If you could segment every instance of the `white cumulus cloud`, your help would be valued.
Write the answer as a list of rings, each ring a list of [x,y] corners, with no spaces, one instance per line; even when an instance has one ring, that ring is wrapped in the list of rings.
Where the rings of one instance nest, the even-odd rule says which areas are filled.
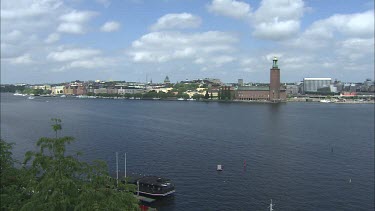
[[[330,17],[326,19],[315,21],[306,31],[306,33],[311,34],[322,37],[332,37],[335,32],[341,33],[344,35],[349,36],[370,37],[374,37],[374,10],[370,10],[362,13],[348,14],[337,14]]]
[[[111,21],[107,22],[103,25],[102,26],[100,29],[101,31],[106,32],[110,32],[117,31],[120,27],[120,23],[114,21]]]
[[[51,35],[50,33],[46,39],[45,38],[45,43],[49,44],[52,43],[56,42],[60,39],[60,35],[57,33],[51,33]]]
[[[276,19],[272,22],[262,22],[258,24],[255,25],[255,29],[253,33],[254,36],[262,39],[275,40],[281,40],[286,39],[292,36],[297,34],[299,31],[300,26],[300,22],[295,20],[280,21]]]
[[[47,59],[54,61],[62,62],[67,61],[78,60],[92,57],[101,54],[101,51],[94,49],[86,49],[74,48],[72,49],[67,49],[59,51],[55,51],[48,54]]]
[[[253,17],[252,22],[254,30],[252,34],[256,37],[260,39],[277,40],[285,40],[297,35],[299,31],[300,27],[300,19],[302,16],[305,9],[304,6],[304,2],[301,0],[262,0],[259,8],[255,12]]]
[[[61,16],[60,15],[60,20],[64,21],[65,22],[70,22],[81,23],[89,21],[92,18],[97,15],[97,13],[92,11],[80,11],[74,10],[72,11]]]
[[[57,29],[58,32],[74,34],[84,34],[85,32],[85,31],[82,25],[78,23],[66,22],[60,24]]]
[[[187,13],[179,13],[177,14],[167,14],[159,18],[156,23],[151,26],[150,29],[154,31],[170,29],[178,29],[195,28],[200,26],[201,22],[202,22],[200,17]]]
[[[35,62],[32,59],[30,54],[25,54],[17,57],[6,59],[6,61],[8,61],[12,64],[29,64]]]
[[[208,11],[213,13],[216,14],[230,17],[238,19],[242,19],[247,18],[250,16],[251,12],[251,6],[247,3],[241,1],[231,0],[213,0],[207,7]]]
[[[97,13],[92,11],[81,11],[73,10],[68,13],[61,15],[59,19],[62,23],[61,22],[57,29],[58,32],[74,34],[84,34],[85,32],[84,23],[88,21],[97,15]]]
[[[143,62],[160,63],[177,60],[187,59],[195,63],[202,63],[205,61],[213,61],[212,58],[219,58],[217,63],[225,63],[233,60],[226,57],[228,53],[234,52],[236,49],[234,45],[238,40],[236,36],[230,33],[215,31],[211,31],[199,33],[186,33],[165,31],[163,32],[153,32],[145,35],[132,43],[132,47],[129,52],[129,54],[134,62]]]
[[[47,14],[49,14],[60,7],[64,3],[60,0],[46,0],[42,1],[24,0],[14,0],[10,1],[4,0],[2,1],[1,2],[1,19],[9,20],[20,19],[28,18],[28,19],[32,18],[41,17]]]

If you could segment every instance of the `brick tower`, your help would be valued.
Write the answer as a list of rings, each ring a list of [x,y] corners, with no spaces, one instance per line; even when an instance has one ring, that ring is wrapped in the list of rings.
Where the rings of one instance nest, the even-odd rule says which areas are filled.
[[[271,69],[270,70],[270,79],[269,100],[272,101],[279,101],[280,99],[280,70],[277,65],[277,61],[278,61],[276,57],[274,57],[273,61],[273,65]]]

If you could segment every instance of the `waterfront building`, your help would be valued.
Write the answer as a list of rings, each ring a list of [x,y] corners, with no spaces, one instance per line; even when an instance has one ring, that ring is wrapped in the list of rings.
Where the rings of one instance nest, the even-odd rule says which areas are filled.
[[[317,91],[319,93],[327,94],[332,93],[337,93],[337,87],[336,87],[333,85],[328,85],[330,86],[326,86],[318,88]]]
[[[51,94],[54,95],[60,94],[64,94],[64,86],[55,86],[51,88],[53,89],[52,90]]]
[[[64,87],[63,91],[65,95],[73,95],[74,93],[74,91],[72,87],[68,85],[64,86]]]
[[[294,96],[298,95],[299,91],[299,86],[294,84],[292,85],[286,85],[286,94],[289,96]]]
[[[238,79],[238,86],[243,86],[244,84],[243,79]]]
[[[73,91],[75,95],[86,95],[87,93],[86,87],[85,87],[81,85],[82,86],[76,86],[74,90]]]
[[[238,86],[234,93],[234,99],[244,101],[270,101],[277,102],[286,100],[286,92],[285,87],[280,85],[280,70],[277,65],[277,59],[276,56],[273,60],[273,64],[270,70],[270,82],[269,86],[264,84],[256,86]]]
[[[268,86],[241,86],[243,87],[238,87],[238,88],[235,93],[235,99],[238,100],[252,101],[253,100],[261,100],[266,101],[264,100],[269,100],[269,92],[270,90]]]
[[[304,85],[303,90],[304,88],[304,93],[314,93],[318,92],[318,89],[324,87],[331,85],[332,79],[330,78],[304,78]]]
[[[34,89],[38,89],[47,90],[51,90],[52,89],[51,85],[35,85],[31,87]]]
[[[122,95],[127,94],[133,94],[144,93],[145,91],[144,89],[133,87],[121,87],[121,88],[116,91],[118,91],[117,93]]]
[[[107,88],[96,88],[98,89],[94,89],[94,94],[107,94]]]

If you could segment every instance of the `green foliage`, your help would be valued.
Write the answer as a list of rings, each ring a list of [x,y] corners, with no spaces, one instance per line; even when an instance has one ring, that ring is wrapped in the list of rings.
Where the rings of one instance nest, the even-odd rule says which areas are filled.
[[[204,94],[204,99],[209,99],[209,94],[207,90],[205,96]]]
[[[41,95],[46,94],[50,94],[51,92],[51,90],[38,89],[34,89],[26,88],[21,92],[24,94]]]
[[[172,92],[179,92],[177,93],[181,94],[189,90],[194,91],[192,90],[196,90],[199,86],[199,84],[195,83],[178,83],[173,86]]]
[[[221,87],[218,94],[218,98],[221,100],[232,100],[233,98],[230,88],[231,87],[226,86],[222,86],[224,87]]]
[[[22,93],[25,88],[25,86],[21,86],[9,85],[1,85],[0,88],[0,92],[8,92],[13,93],[18,92]]]
[[[116,187],[114,181],[108,174],[106,164],[102,161],[96,161],[92,164],[79,161],[78,157],[80,153],[72,154],[67,154],[66,149],[66,145],[73,142],[75,138],[66,136],[62,137],[57,137],[57,132],[62,130],[61,120],[54,118],[52,128],[56,133],[56,138],[41,137],[37,143],[38,151],[28,151],[25,155],[24,168],[18,169],[13,167],[14,161],[11,157],[11,145],[1,140],[1,208],[8,210],[138,210],[138,200],[134,197],[135,185],[128,185],[120,184]]]
[[[204,96],[200,94],[195,94],[191,97],[194,99],[199,100],[204,98]]]
[[[0,184],[1,196],[1,210],[19,210],[23,201],[24,201],[29,197],[24,193],[26,193],[24,187],[27,183],[27,177],[26,172],[22,169],[18,169],[13,166],[18,163],[18,162],[12,158],[12,153],[11,151],[13,144],[8,143],[3,140],[0,140],[0,157],[1,161],[0,176],[1,186]]]
[[[175,96],[178,98],[180,98],[189,99],[190,97],[188,94],[184,93],[180,93]]]

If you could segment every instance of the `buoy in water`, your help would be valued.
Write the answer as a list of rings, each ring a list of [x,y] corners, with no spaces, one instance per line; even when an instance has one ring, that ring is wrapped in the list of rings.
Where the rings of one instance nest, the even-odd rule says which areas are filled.
[[[217,165],[217,171],[222,171],[223,169],[222,170],[222,165],[218,164],[220,165]]]

